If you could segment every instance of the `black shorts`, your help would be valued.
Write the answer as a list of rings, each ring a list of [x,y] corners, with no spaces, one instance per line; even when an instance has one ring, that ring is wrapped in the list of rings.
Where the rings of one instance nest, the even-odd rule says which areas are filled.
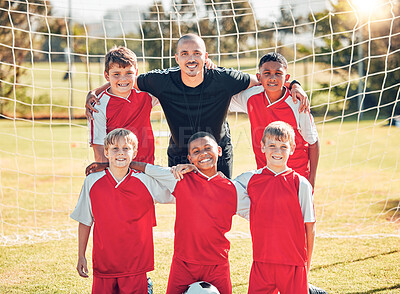
[[[218,158],[217,167],[218,171],[221,171],[226,177],[231,178],[233,170],[233,148],[231,138],[225,135],[217,144],[222,148],[222,156]],[[189,162],[187,158],[188,153],[186,148],[179,148],[174,142],[171,137],[169,143],[167,152],[168,158],[168,166],[170,167],[174,166],[178,164],[188,164]]]

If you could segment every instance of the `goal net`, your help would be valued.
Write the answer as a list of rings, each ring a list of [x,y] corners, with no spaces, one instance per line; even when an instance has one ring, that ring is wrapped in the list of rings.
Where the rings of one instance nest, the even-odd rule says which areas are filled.
[[[174,56],[176,43],[180,36],[189,32],[198,34],[204,39],[211,59],[219,66],[232,67],[251,74],[256,74],[260,57],[268,52],[280,52],[288,59],[291,79],[299,80],[308,94],[319,135],[321,150],[314,200],[318,224],[318,236],[345,238],[400,236],[400,110],[399,106],[400,76],[400,3],[396,0],[369,0],[360,4],[355,0],[323,1],[204,0],[142,1],[121,1],[115,6],[110,1],[2,0],[0,10],[0,180],[0,245],[10,245],[58,239],[75,236],[77,224],[68,217],[76,204],[84,177],[84,169],[94,158],[88,143],[87,125],[84,115],[84,103],[87,91],[104,84],[103,69],[104,55],[114,45],[125,45],[138,55],[140,74],[152,69],[176,66]],[[228,116],[234,147],[234,176],[256,167],[251,145],[250,126],[246,114],[232,113]],[[151,118],[156,140],[156,164],[167,165],[166,154],[169,132],[161,107],[152,110]],[[157,205],[158,226],[155,230],[155,237],[173,237],[174,205]],[[249,237],[248,223],[235,217],[230,238]]]

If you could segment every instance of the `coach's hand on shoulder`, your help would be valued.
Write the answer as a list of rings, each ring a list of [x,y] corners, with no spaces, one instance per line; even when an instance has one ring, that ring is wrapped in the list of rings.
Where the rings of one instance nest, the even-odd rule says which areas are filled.
[[[88,166],[86,167],[85,174],[87,176],[92,173],[102,171],[106,169],[109,165],[109,163],[107,162],[93,162]]]
[[[86,278],[88,278],[88,274],[87,261],[85,257],[83,256],[82,256],[78,258],[77,270],[80,276]]]
[[[310,110],[310,105],[307,94],[305,92],[301,85],[297,84],[293,84],[291,90],[291,92],[294,103],[295,103],[299,102],[296,100],[299,99],[301,104],[300,103],[299,112],[306,112]]]
[[[171,167],[171,172],[178,181],[182,180],[184,175],[185,174],[193,171],[197,171],[197,167],[191,164],[179,164],[176,166]]]
[[[208,57],[205,61],[205,67],[208,69],[214,69],[218,67],[217,65],[213,63],[213,61],[209,58]]]

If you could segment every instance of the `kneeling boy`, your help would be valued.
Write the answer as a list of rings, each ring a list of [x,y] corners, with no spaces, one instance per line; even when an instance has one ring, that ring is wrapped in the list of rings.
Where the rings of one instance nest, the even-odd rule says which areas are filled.
[[[130,163],[137,153],[138,142],[136,137],[131,131],[123,129],[116,129],[108,133],[104,141],[104,153],[109,162],[109,168],[103,171],[91,174],[85,179],[77,205],[70,217],[79,222],[78,236],[79,240],[78,261],[77,269],[80,276],[88,277],[87,263],[85,253],[92,224],[94,223],[93,240],[93,282],[92,293],[135,293],[140,294],[147,293],[147,282],[146,273],[154,269],[154,251],[152,229],[154,221],[154,202],[167,203],[173,203],[174,199],[170,193],[149,176],[129,168]]]

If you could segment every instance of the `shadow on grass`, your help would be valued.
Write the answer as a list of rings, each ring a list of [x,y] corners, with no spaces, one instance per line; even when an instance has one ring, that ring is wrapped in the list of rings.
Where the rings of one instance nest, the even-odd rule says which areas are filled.
[[[351,263],[363,261],[376,258],[377,257],[384,256],[392,254],[399,253],[400,251],[400,250],[392,250],[394,251],[386,252],[366,257],[352,260],[337,262],[332,264],[317,266],[312,268],[312,270],[318,270],[336,266],[340,265],[351,264]],[[363,291],[362,293],[364,293]]]
[[[386,287],[374,289],[369,290],[360,292],[347,292],[347,294],[368,294],[377,293],[388,290],[400,289],[400,284],[398,284],[388,287]],[[388,292],[384,292],[382,293],[386,293]]]

